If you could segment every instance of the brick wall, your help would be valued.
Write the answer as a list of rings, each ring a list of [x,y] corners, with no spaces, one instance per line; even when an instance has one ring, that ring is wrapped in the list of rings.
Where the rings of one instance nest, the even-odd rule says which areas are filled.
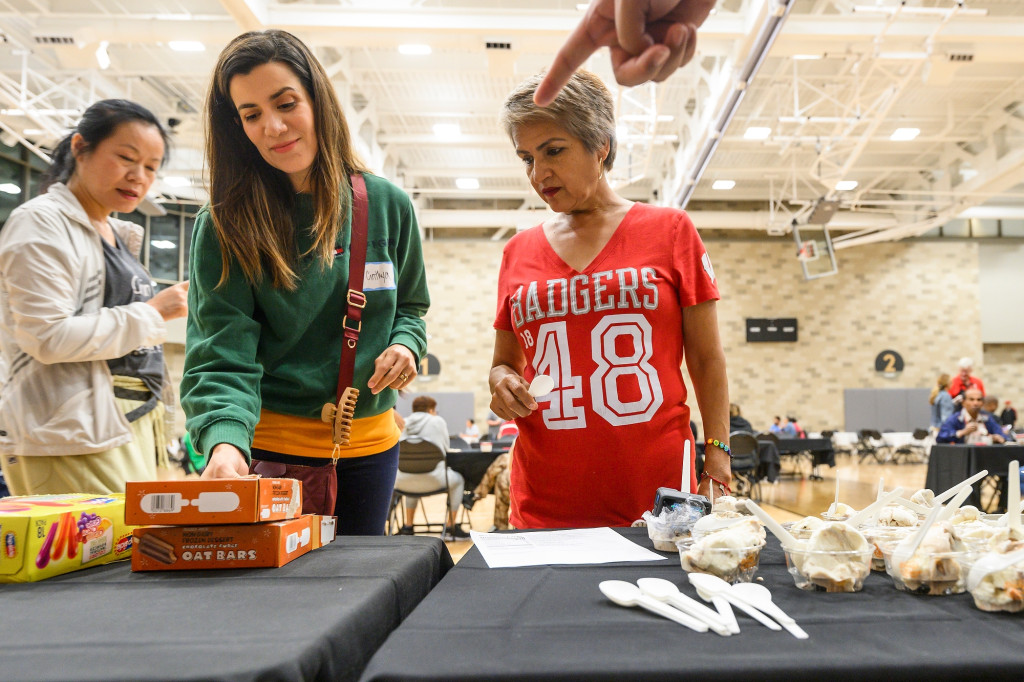
[[[978,288],[978,247],[966,242],[907,242],[856,247],[838,252],[839,274],[806,282],[789,240],[770,241],[708,241],[723,298],[718,307],[720,328],[727,359],[731,400],[741,405],[744,415],[758,428],[766,428],[774,414],[793,413],[807,430],[843,428],[843,388],[931,387],[939,373],[954,373],[960,356],[973,356],[977,375],[983,378],[989,391],[1024,408],[1024,344],[981,345]],[[497,276],[503,243],[478,240],[438,240],[423,243],[432,303],[427,319],[429,351],[441,361],[441,373],[429,381],[415,381],[412,391],[468,391],[474,394],[478,423],[486,417],[489,398],[487,378],[491,360]],[[745,343],[745,317],[797,317],[800,341],[793,343]],[[875,357],[885,349],[901,353],[906,369],[892,379],[874,372]],[[180,379],[182,360],[181,346],[167,346],[172,375]],[[689,401],[699,425],[695,401],[691,394]]]

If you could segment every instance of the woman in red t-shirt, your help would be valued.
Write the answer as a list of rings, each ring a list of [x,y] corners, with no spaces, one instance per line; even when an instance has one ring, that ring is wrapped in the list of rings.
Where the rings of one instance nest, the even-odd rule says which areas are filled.
[[[719,297],[712,264],[689,217],[680,210],[633,203],[615,193],[606,176],[615,158],[614,107],[610,93],[595,75],[579,71],[548,108],[537,107],[532,100],[541,76],[526,80],[507,100],[501,117],[534,189],[557,215],[511,239],[505,248],[499,279],[495,350],[490,375],[491,409],[504,419],[515,419],[521,431],[511,461],[511,523],[517,527],[583,527],[628,525],[650,507],[659,486],[707,492],[714,481],[716,497],[726,492],[732,476],[728,452],[728,394],[724,355],[718,333],[716,301]],[[693,383],[707,439],[704,478],[697,484],[692,465],[694,450],[681,368],[684,358]],[[554,379],[554,389],[544,396],[530,397],[528,385],[540,373]]]

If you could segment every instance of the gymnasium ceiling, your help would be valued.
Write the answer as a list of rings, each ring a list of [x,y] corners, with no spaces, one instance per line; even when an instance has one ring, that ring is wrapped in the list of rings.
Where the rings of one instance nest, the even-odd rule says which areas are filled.
[[[613,89],[618,109],[618,158],[612,180],[621,193],[632,199],[687,206],[700,228],[753,230],[778,235],[827,223],[837,248],[916,236],[958,217],[1024,219],[1024,0],[910,1],[876,0],[722,0],[700,31],[697,58],[662,84]],[[544,68],[584,12],[570,0],[73,0],[0,0],[0,138],[24,142],[43,156],[89,102],[106,97],[128,97],[175,121],[173,154],[154,190],[154,201],[203,200],[202,105],[212,67],[221,48],[241,31],[275,26],[294,32],[313,47],[333,78],[364,159],[413,195],[424,227],[462,229],[474,237],[500,238],[518,227],[535,224],[544,212],[496,118],[504,97],[520,80]],[[605,50],[588,64],[614,87]],[[402,54],[400,46],[429,45],[430,55]],[[179,51],[178,41],[199,42],[202,51]]]

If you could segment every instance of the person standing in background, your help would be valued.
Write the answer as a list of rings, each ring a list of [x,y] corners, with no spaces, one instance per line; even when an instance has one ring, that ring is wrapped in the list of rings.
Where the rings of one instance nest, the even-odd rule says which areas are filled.
[[[58,145],[41,184],[42,194],[16,208],[0,232],[0,345],[7,370],[0,379],[0,457],[6,482],[13,494],[106,493],[124,492],[126,481],[156,479],[158,462],[167,464],[168,430],[173,424],[174,389],[167,376],[162,347],[167,335],[166,322],[186,315],[187,281],[156,292],[151,276],[138,261],[145,230],[134,223],[113,218],[112,213],[132,213],[147,194],[166,156],[167,134],[151,111],[128,100],[104,100],[88,106],[75,130]]]
[[[930,412],[930,426],[934,433],[938,432],[942,425],[955,409],[953,401],[948,390],[950,379],[949,374],[941,374],[932,390],[929,398]]]
[[[1015,425],[1017,418],[1017,411],[1011,406],[1011,401],[1006,400],[1002,411],[1000,414],[1000,420],[1003,425],[1015,430]]]
[[[948,390],[949,394],[953,399],[955,404],[961,404],[963,399],[963,395],[970,387],[977,387],[984,398],[985,393],[985,389],[981,380],[977,377],[972,375],[973,367],[973,362],[971,358],[967,357],[962,357],[959,362],[959,373],[951,380]]]

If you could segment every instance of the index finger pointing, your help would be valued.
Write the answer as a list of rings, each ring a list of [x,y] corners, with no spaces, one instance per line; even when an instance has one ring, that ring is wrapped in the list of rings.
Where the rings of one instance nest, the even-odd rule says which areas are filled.
[[[563,46],[556,55],[551,66],[535,91],[534,98],[535,104],[542,107],[549,105],[568,82],[572,75],[601,45],[592,39],[582,22],[573,32]]]

